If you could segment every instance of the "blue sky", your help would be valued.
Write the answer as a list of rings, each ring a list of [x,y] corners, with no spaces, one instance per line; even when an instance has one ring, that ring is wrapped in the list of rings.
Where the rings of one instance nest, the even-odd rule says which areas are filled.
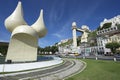
[[[32,25],[37,19],[39,15],[40,10],[43,9],[44,11],[44,19],[48,32],[46,36],[40,39],[39,40],[39,46],[43,47],[52,45],[55,43],[60,41],[61,40],[69,38],[72,38],[71,24],[75,21],[76,22],[78,27],[82,26],[83,25],[88,25],[91,30],[92,30],[96,29],[99,25],[101,21],[103,21],[104,17],[108,19],[118,15],[120,15],[120,0],[0,0],[0,41],[2,41],[9,42],[11,33],[8,31],[6,29],[4,25],[4,20],[13,12],[17,5],[18,1],[21,1],[23,6],[24,16],[25,21],[30,25]],[[80,35],[80,33],[77,33],[77,35]]]

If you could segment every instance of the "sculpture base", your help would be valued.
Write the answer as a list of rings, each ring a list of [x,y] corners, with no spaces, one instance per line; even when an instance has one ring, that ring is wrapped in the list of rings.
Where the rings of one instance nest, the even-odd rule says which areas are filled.
[[[23,33],[18,33],[20,34],[16,34],[12,36],[9,46],[6,58],[6,61],[12,60],[10,61],[15,62],[21,62],[32,61],[36,61],[37,59],[37,46],[38,48],[37,44],[38,40],[37,42],[37,38],[33,37],[30,35]]]

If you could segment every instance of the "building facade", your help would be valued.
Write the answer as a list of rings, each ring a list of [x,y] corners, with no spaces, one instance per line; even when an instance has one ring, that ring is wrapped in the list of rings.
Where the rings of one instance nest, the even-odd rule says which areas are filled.
[[[100,28],[102,28],[104,24],[109,23],[111,23],[111,26],[109,28],[105,28],[104,30],[104,28],[101,30],[97,31],[97,45],[98,47],[102,47],[103,51],[104,49],[104,54],[107,54],[111,52],[110,49],[105,48],[105,45],[108,43],[112,42],[116,42],[120,43],[120,25],[119,27],[120,23],[120,15],[119,15],[115,17],[107,20],[108,19],[104,19],[104,21],[100,23]]]

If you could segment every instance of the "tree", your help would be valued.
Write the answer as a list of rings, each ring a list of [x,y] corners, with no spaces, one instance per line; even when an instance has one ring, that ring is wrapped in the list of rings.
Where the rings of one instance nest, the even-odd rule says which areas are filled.
[[[101,28],[100,25],[97,29],[97,31],[109,28],[111,27],[112,23],[105,23]]]
[[[116,24],[117,27],[120,31],[120,24]]]
[[[97,35],[97,31],[96,30],[94,31],[90,33],[89,33],[88,37],[88,41],[91,47],[92,46],[96,46],[97,45],[96,40]]]
[[[38,51],[43,52],[52,52],[54,54],[56,52],[58,52],[58,47],[56,46],[48,46],[44,48],[42,48],[38,47]]]
[[[110,48],[112,53],[115,54],[116,53],[116,49],[120,47],[120,44],[117,42],[110,42],[112,43],[108,43],[104,46],[107,48]]]
[[[2,53],[2,55],[6,55],[7,53],[8,46],[1,46],[0,49],[0,53]]]
[[[56,46],[52,46],[51,48],[51,52],[54,54],[56,52],[58,52],[58,47]]]

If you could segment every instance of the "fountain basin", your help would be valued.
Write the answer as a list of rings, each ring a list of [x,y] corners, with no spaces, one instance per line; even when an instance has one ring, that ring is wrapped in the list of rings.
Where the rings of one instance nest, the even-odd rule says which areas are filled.
[[[21,71],[35,69],[42,68],[51,66],[59,64],[63,62],[63,60],[61,58],[57,57],[53,57],[53,60],[46,61],[34,62],[26,63],[22,63],[8,64],[0,64],[0,72],[12,72]]]

